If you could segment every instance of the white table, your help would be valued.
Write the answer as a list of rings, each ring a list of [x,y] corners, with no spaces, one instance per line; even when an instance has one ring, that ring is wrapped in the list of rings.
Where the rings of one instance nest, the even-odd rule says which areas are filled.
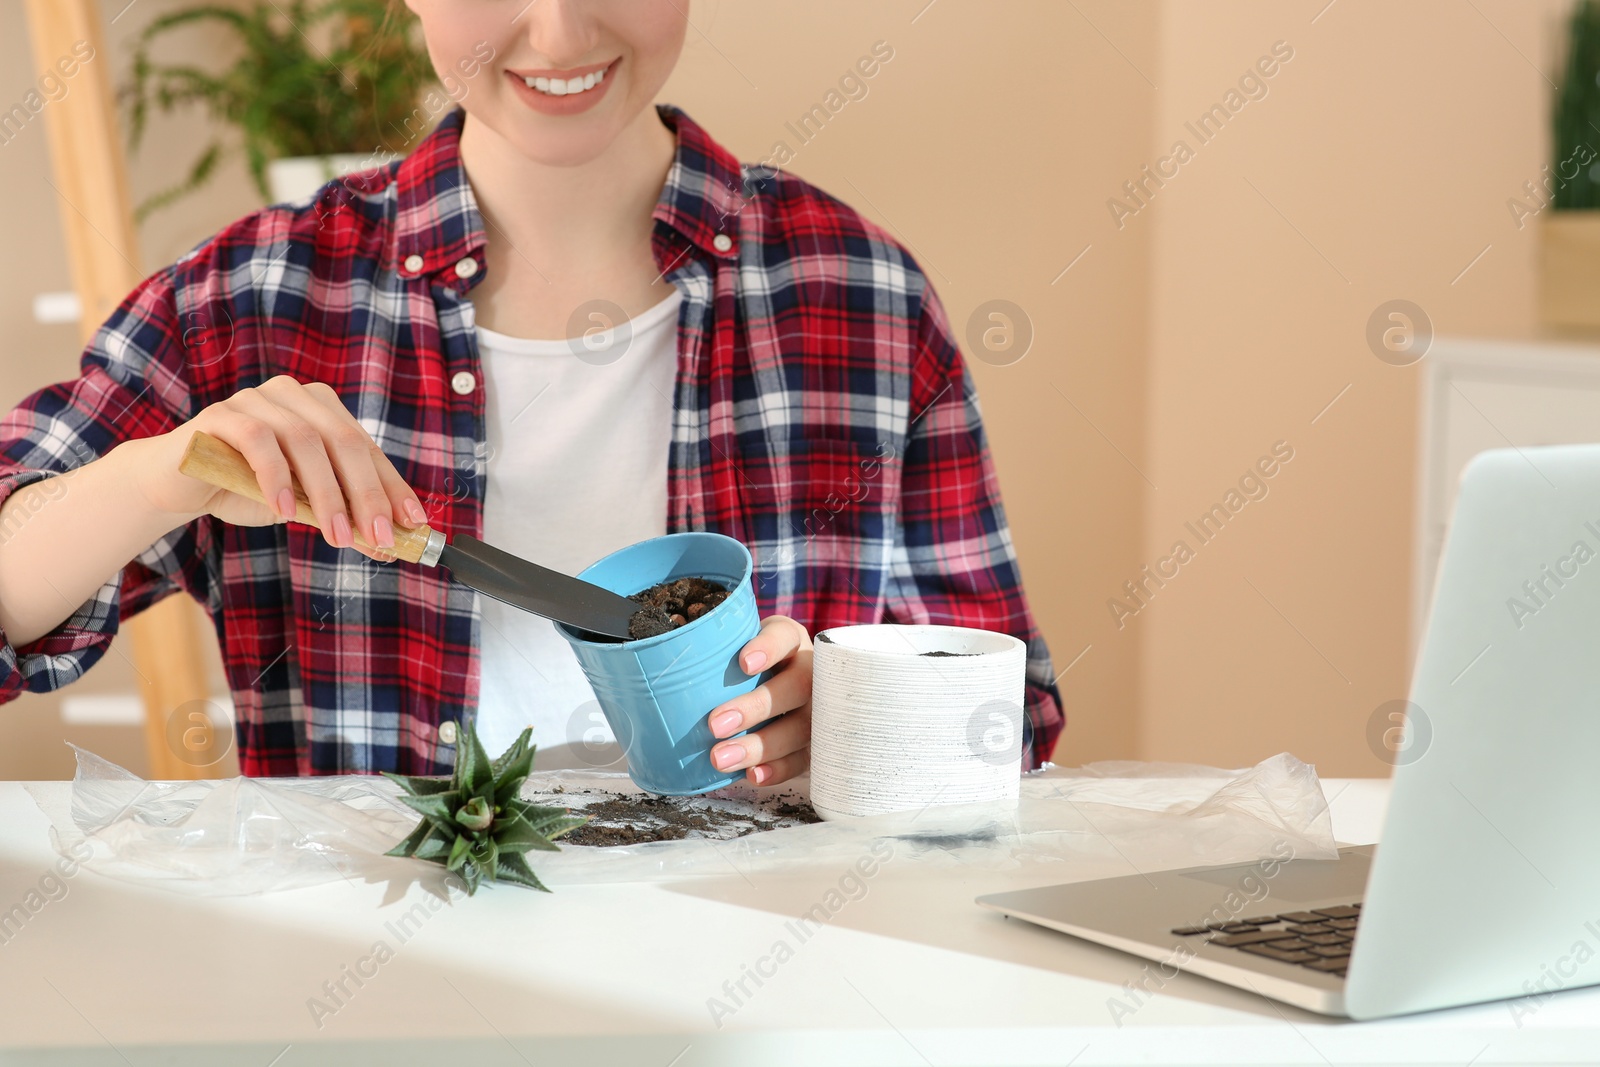
[[[567,1062],[684,1067],[703,1064],[1076,1064],[1573,1063],[1600,1059],[1600,988],[1560,993],[1517,1027],[1504,1003],[1365,1024],[1326,1019],[1198,978],[1180,976],[1119,1027],[1106,1004],[1142,966],[1128,956],[997,916],[971,904],[976,894],[1061,880],[1061,867],[983,876],[896,871],[891,861],[824,927],[797,948],[719,1028],[706,1004],[770,949],[843,873],[722,878],[665,884],[564,887],[552,895],[496,889],[426,914],[402,941],[391,928],[402,912],[429,898],[419,886],[341,882],[256,898],[197,899],[81,873],[0,946],[0,1063],[68,1065],[540,1064]],[[21,900],[53,862],[43,814],[19,784],[0,784],[0,910]],[[1375,841],[1387,795],[1386,781],[1326,781],[1337,836],[1346,844]],[[333,1013],[316,1020],[308,1002],[383,939],[392,948]],[[1108,848],[1073,865],[1081,878],[1132,873]]]

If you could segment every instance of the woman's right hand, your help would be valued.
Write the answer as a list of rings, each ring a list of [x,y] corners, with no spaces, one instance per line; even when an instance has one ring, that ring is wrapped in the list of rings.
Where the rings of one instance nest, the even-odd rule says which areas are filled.
[[[417,526],[427,523],[427,515],[416,495],[359,422],[349,413],[330,386],[317,382],[303,384],[288,375],[280,375],[212,405],[169,433],[125,444],[148,452],[137,465],[139,489],[153,509],[178,516],[180,524],[207,513],[234,525],[266,525],[290,520],[297,509],[290,476],[304,489],[324,538],[336,548],[355,548],[352,531],[358,529],[372,546],[393,547],[393,525]],[[194,431],[204,431],[238,450],[248,460],[270,507],[182,474],[177,467]],[[393,558],[367,552],[375,559]]]

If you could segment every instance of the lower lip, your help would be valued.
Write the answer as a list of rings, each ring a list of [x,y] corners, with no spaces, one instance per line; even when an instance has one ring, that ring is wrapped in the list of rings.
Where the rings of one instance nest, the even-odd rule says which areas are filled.
[[[564,116],[580,114],[596,106],[605,95],[613,83],[615,70],[619,63],[620,58],[605,69],[605,79],[593,88],[573,95],[554,96],[529,87],[522,78],[510,72],[505,75],[513,84],[515,90],[528,107],[543,114]]]

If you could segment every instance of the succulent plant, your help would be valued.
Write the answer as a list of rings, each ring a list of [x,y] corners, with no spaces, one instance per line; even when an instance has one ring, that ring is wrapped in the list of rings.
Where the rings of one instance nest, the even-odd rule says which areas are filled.
[[[403,776],[384,771],[407,791],[400,799],[424,816],[416,829],[386,855],[421,859],[439,863],[462,878],[471,896],[482,880],[503,881],[549,892],[526,862],[525,853],[531,850],[557,851],[554,839],[587,822],[567,809],[534,805],[518,798],[521,787],[532,768],[535,747],[531,743],[531,729],[526,729],[502,756],[490,761],[470,724],[461,734],[454,774],[449,778]]]

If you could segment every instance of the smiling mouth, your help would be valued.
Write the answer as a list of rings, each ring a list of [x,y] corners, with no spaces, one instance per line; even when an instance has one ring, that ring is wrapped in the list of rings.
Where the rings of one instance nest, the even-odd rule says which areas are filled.
[[[614,61],[601,68],[567,78],[557,77],[512,75],[519,77],[528,88],[550,96],[568,96],[577,95],[590,90],[603,83],[607,72],[615,65]]]

